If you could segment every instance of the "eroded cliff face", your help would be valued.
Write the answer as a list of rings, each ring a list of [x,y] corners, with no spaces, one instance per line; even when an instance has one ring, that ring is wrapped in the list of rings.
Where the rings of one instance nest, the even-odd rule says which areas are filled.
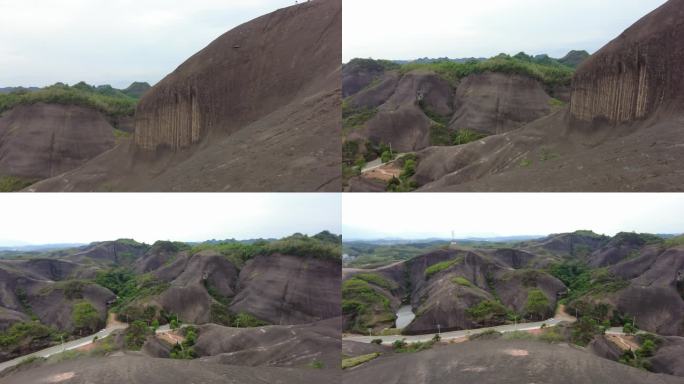
[[[574,118],[583,121],[603,119],[615,124],[647,118],[659,109],[670,107],[681,101],[680,93],[684,83],[684,0],[671,0],[639,21],[589,59],[580,67],[573,80],[573,92],[571,104],[571,113]]]
[[[339,69],[341,65],[341,42],[339,28],[341,17],[341,0],[316,0],[279,10],[233,29],[192,57],[148,92],[141,101],[137,109],[135,142],[138,147],[149,151],[164,146],[175,150],[192,146],[210,133],[231,133],[297,99],[319,93],[322,89],[339,88]]]

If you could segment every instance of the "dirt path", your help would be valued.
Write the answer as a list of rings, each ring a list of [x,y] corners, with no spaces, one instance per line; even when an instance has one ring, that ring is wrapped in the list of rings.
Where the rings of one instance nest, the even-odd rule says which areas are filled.
[[[159,333],[157,336],[159,339],[163,340],[172,345],[178,344],[183,342],[186,339],[184,337],[172,331],[172,332]]]
[[[640,347],[636,342],[635,338],[632,336],[628,336],[616,335],[612,334],[610,335],[606,335],[606,338],[614,344],[618,346],[621,350],[626,351],[630,350],[634,351],[640,348]]]
[[[576,322],[577,318],[567,313],[566,308],[564,304],[560,304],[555,315],[555,318],[559,320],[567,321],[572,322]]]
[[[123,327],[127,325],[126,324],[117,320],[116,318],[116,314],[112,312],[111,311],[108,315],[107,321],[106,328]]]

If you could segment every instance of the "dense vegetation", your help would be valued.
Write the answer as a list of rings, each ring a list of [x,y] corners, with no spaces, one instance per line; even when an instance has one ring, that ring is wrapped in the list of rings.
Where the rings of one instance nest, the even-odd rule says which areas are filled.
[[[548,57],[534,58],[523,53],[513,56],[502,54],[484,61],[470,61],[463,63],[445,60],[426,63],[409,63],[401,66],[400,72],[405,73],[419,69],[433,70],[455,86],[460,80],[470,75],[487,72],[493,72],[524,75],[540,81],[547,86],[551,87],[559,85],[569,85],[574,73],[574,69]]]
[[[652,365],[648,358],[652,357],[662,344],[663,340],[655,335],[649,334],[640,334],[638,338],[641,345],[636,351],[625,351],[619,360],[622,363],[641,369],[652,371]]]
[[[419,255],[431,252],[445,247],[448,243],[444,241],[424,242],[419,242],[407,244],[377,244],[368,242],[356,241],[344,242],[342,251],[352,259],[345,261],[345,266],[357,268],[373,268],[399,261],[407,260]]]
[[[394,177],[388,182],[387,191],[390,192],[410,192],[418,188],[418,183],[410,178],[415,175],[417,158],[414,154],[408,154],[399,159],[396,163],[403,169],[398,178]]]
[[[394,321],[395,317],[391,307],[389,299],[374,289],[371,283],[355,276],[343,282],[342,287],[342,309],[344,314],[351,316],[351,329],[357,332],[365,333],[368,328],[373,328],[376,324],[381,323]]]
[[[0,113],[8,110],[18,105],[41,103],[72,105],[79,105],[95,109],[111,117],[130,116],[134,114],[137,102],[136,98],[127,95],[120,91],[115,89],[110,86],[103,86],[95,87],[82,82],[72,86],[59,83],[34,92],[20,91],[7,94],[0,94]]]
[[[197,357],[197,355],[194,350],[194,346],[196,342],[198,335],[198,329],[192,326],[187,326],[189,327],[183,328],[183,333],[185,338],[182,342],[175,345],[172,349],[170,353],[170,358],[175,359],[193,359]]]
[[[434,275],[449,268],[462,262],[464,260],[460,257],[454,259],[441,262],[434,264],[425,269],[424,274],[426,280],[430,279]]]
[[[72,312],[72,318],[74,326],[79,333],[80,334],[90,334],[97,331],[102,323],[102,318],[101,316],[91,303],[86,300],[82,300],[74,304]]]
[[[526,316],[534,320],[544,320],[547,315],[551,312],[550,303],[548,297],[539,289],[535,288],[528,291],[528,295],[526,304],[525,309]]]
[[[14,323],[7,330],[0,332],[0,346],[4,350],[11,350],[20,346],[30,344],[37,340],[43,340],[47,343],[60,340],[60,337],[64,335],[59,333],[53,328],[36,321]]]
[[[490,300],[484,300],[477,304],[467,309],[466,310],[466,314],[471,317],[472,320],[484,326],[499,325],[505,323],[510,310],[498,301]]]
[[[342,106],[343,130],[346,135],[355,129],[360,127],[377,114],[377,108],[357,108],[350,106],[347,101],[343,101]]]
[[[0,176],[0,192],[15,192],[20,191],[24,189],[33,184],[37,180],[29,180],[14,176]]]
[[[260,240],[248,243],[235,241],[207,242],[194,246],[189,252],[196,253],[206,250],[212,250],[221,253],[239,267],[249,260],[259,255],[268,255],[277,254],[328,259],[341,259],[341,236],[335,235],[327,231],[324,231],[314,236],[309,236],[298,233],[282,239],[276,240]]]
[[[153,331],[148,324],[140,320],[136,320],[131,323],[125,332],[125,341],[127,349],[136,350],[140,350],[145,342],[148,336],[152,335]]]
[[[342,369],[346,369],[354,367],[362,364],[372,360],[380,356],[380,353],[375,352],[370,354],[362,355],[353,357],[343,358],[342,363]]]

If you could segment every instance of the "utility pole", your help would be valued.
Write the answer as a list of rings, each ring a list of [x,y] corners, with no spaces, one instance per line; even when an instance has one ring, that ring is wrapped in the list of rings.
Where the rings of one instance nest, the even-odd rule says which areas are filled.
[[[61,339],[62,351],[63,352],[65,351],[64,340],[64,336],[62,335],[61,334],[60,339]]]
[[[438,334],[441,338],[441,325],[439,324],[437,324],[438,330]]]
[[[370,337],[372,337],[372,328],[368,328],[369,336]]]

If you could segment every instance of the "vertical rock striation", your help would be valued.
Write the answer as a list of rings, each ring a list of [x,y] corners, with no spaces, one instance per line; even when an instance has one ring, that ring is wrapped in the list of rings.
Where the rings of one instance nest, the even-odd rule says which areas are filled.
[[[320,85],[329,82],[341,65],[341,43],[338,37],[341,6],[341,0],[315,0],[295,6],[282,9],[237,27],[220,37],[188,60],[149,91],[142,99],[137,109],[135,143],[138,148],[149,150],[165,147],[175,150],[190,147],[211,133],[232,133],[304,95],[307,90],[321,90]]]
[[[603,119],[616,124],[647,118],[661,108],[666,109],[682,104],[681,90],[684,86],[684,0],[671,0],[643,18],[581,65],[573,80],[573,91],[571,103],[571,114],[576,119],[589,122],[598,119]]]

